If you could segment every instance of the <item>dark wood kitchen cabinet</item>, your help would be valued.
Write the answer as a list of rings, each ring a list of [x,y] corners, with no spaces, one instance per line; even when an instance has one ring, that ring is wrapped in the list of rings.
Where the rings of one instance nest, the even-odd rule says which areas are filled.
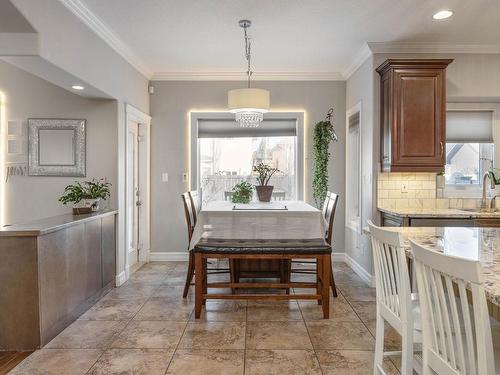
[[[444,170],[445,157],[446,95],[446,67],[454,60],[448,59],[388,59],[378,67],[377,72],[381,75],[380,88],[381,160],[382,170],[388,172],[439,172]]]

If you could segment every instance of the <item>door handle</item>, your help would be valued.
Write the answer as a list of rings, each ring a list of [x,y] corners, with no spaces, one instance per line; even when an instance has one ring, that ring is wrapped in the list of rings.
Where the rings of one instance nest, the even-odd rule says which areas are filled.
[[[142,201],[136,201],[136,206],[142,206]]]

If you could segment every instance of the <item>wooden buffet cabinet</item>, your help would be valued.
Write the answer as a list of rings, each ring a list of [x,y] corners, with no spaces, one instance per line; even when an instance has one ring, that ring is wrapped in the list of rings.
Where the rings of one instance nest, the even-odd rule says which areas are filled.
[[[0,229],[0,350],[30,350],[42,347],[58,334],[97,301],[105,293],[114,287],[116,270],[115,265],[116,243],[116,210],[85,215],[65,215],[49,218],[26,224],[9,226]]]
[[[446,67],[454,60],[448,59],[388,59],[378,67],[377,72],[381,75],[380,92],[381,159],[382,170],[386,172],[439,172],[444,171],[446,138],[445,134],[446,120]]]

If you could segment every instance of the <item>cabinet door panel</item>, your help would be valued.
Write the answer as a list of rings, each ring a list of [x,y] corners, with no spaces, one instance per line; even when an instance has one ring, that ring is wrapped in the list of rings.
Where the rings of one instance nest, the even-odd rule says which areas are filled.
[[[445,136],[444,111],[442,79],[442,70],[426,70],[412,71],[404,70],[395,72],[396,85],[395,96],[397,102],[395,106],[395,117],[399,120],[394,125],[393,132],[397,141],[393,143],[393,166],[413,166],[417,167],[435,166],[440,169],[444,164],[444,144]]]
[[[102,287],[105,287],[114,282],[115,278],[115,271],[116,249],[115,226],[115,215],[111,215],[102,218]]]

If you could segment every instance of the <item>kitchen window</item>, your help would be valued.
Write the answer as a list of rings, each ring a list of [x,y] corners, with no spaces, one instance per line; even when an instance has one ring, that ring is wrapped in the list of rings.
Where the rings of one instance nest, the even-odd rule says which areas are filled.
[[[262,162],[280,170],[273,177],[269,183],[274,186],[274,193],[287,200],[293,200],[302,199],[303,175],[303,157],[302,146],[303,124],[303,114],[278,113],[266,114],[264,121],[256,128],[241,128],[234,120],[234,115],[220,114],[211,114],[195,119],[195,128],[196,143],[193,158],[196,164],[192,165],[195,178],[192,182],[192,188],[201,190],[203,203],[218,200],[229,200],[234,185],[245,180],[255,185],[255,177],[252,171],[252,167]]]
[[[493,117],[493,111],[457,111],[447,111],[447,129],[445,180],[445,196],[477,196],[482,188],[482,177],[484,173],[494,167]]]

